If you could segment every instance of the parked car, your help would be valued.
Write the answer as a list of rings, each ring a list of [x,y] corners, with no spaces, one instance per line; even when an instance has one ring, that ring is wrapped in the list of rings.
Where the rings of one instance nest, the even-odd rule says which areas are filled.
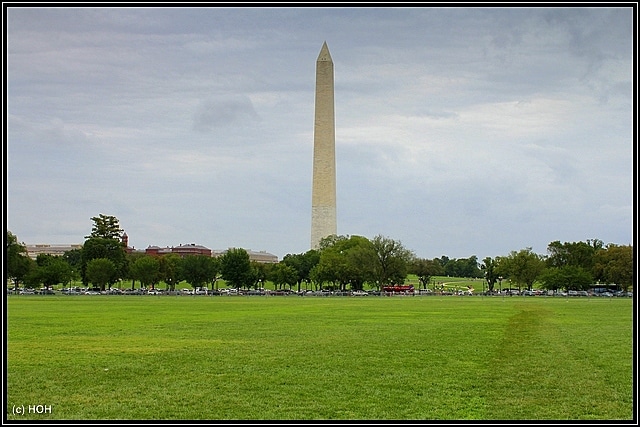
[[[307,291],[306,291],[305,295],[310,296],[329,296],[330,294],[330,292],[326,291],[313,291],[309,290]]]
[[[362,290],[355,290],[357,291],[353,291],[352,294],[354,296],[367,296],[369,295],[366,291]]]

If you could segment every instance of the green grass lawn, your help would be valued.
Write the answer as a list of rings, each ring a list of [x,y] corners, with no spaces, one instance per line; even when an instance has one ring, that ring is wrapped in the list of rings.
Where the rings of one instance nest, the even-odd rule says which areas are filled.
[[[7,296],[7,420],[629,420],[633,418],[633,380],[632,299],[613,298],[481,297],[324,297],[54,296]],[[50,414],[27,413],[30,404],[51,407]],[[16,408],[25,408],[26,414],[15,414]]]

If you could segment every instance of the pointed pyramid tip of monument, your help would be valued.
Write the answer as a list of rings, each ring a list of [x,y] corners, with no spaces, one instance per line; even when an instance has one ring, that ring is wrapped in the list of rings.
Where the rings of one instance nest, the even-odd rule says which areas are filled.
[[[319,55],[318,57],[318,61],[325,61],[332,62],[332,60],[326,41],[324,41]]]

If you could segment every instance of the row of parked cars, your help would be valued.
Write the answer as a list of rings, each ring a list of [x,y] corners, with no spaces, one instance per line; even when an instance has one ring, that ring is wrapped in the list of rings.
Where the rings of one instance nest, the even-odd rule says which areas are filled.
[[[55,294],[55,291],[50,289],[32,289],[28,288],[24,289],[18,288],[7,288],[7,295],[13,294],[26,295],[51,295]]]
[[[247,290],[232,288],[223,288],[211,290],[204,288],[189,289],[185,288],[180,290],[170,291],[158,289],[126,289],[112,288],[102,291],[96,288],[69,287],[58,291],[64,295],[207,295],[211,296],[224,295],[261,295],[284,296],[290,295],[307,296],[380,296],[380,292],[360,290],[352,291],[335,291],[321,290],[317,291],[307,290],[295,291],[287,289],[279,290],[267,290],[263,288]],[[597,292],[572,290],[566,291],[556,291],[528,290],[520,291],[516,289],[504,289],[500,291],[484,292],[488,296],[514,295],[533,296],[589,297],[633,297],[633,292],[609,290],[601,290]],[[7,288],[7,294],[34,295],[52,295],[58,292],[51,289],[35,289]],[[409,295],[436,295],[432,290],[419,290]],[[437,295],[458,295],[457,293],[443,292]],[[461,292],[460,295],[472,294],[465,292]],[[386,296],[392,294],[385,291]]]
[[[128,289],[122,289],[113,287],[106,290],[101,290],[96,288],[70,287],[55,291],[48,289],[35,290],[29,289],[17,289],[7,288],[7,294],[19,294],[23,295],[34,294],[54,294],[59,293],[63,295],[207,295],[211,296],[222,295],[250,295],[285,296],[291,295],[302,296],[359,296],[380,295],[379,291],[366,291],[362,290],[350,291],[335,291],[321,290],[317,291],[307,290],[296,291],[288,289],[272,290],[267,290],[263,288],[249,290],[232,288],[223,288],[211,290],[204,288],[189,289],[187,288],[173,291],[169,291],[164,289],[146,289],[142,288]]]
[[[526,290],[520,291],[516,289],[506,290],[502,290],[502,294],[507,295],[539,296],[550,296],[573,297],[632,297],[634,292],[616,291],[612,291],[610,290],[597,292],[580,290],[581,291],[573,290],[564,291],[562,290]],[[501,292],[493,292],[492,295],[501,295]]]

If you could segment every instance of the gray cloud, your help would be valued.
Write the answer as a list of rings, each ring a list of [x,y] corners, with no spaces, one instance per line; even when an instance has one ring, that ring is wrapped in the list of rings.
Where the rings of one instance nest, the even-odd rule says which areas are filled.
[[[90,217],[102,213],[117,215],[135,247],[196,242],[214,248],[241,246],[283,255],[309,249],[315,60],[325,39],[334,59],[338,197],[338,231],[343,234],[384,235],[400,240],[421,257],[497,256],[529,246],[544,254],[548,242],[596,238],[620,244],[631,242],[633,187],[632,8],[102,8],[9,8],[7,16],[7,170],[8,228],[27,243],[79,243],[91,229]]]
[[[204,101],[199,105],[194,115],[194,129],[203,132],[209,131],[214,128],[238,125],[243,125],[260,119],[254,108],[249,98],[245,96],[221,96]]]

